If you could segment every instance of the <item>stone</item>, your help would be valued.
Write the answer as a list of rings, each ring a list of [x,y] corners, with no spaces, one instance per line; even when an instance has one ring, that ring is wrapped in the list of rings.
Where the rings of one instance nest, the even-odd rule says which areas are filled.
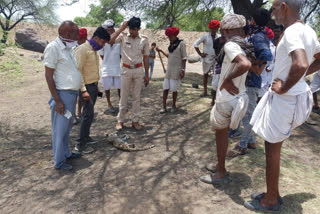
[[[30,28],[26,28],[16,31],[15,39],[16,43],[17,44],[21,46],[25,49],[28,50],[43,53],[45,49],[48,44],[48,41],[44,40],[41,40],[34,29]]]

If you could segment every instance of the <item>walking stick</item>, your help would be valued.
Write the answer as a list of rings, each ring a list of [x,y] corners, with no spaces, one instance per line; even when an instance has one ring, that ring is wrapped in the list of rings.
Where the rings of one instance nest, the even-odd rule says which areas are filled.
[[[164,71],[164,73],[166,73],[166,69],[165,69],[163,61],[159,50],[157,50],[161,63]]]

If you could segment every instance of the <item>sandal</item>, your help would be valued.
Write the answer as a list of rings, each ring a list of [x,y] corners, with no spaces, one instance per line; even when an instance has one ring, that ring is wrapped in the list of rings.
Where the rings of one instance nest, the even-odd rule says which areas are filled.
[[[244,203],[244,206],[249,209],[255,211],[280,211],[280,208],[281,206],[279,202],[277,204],[269,206],[263,206],[260,204],[260,200],[259,200],[255,199],[257,200],[248,201]]]
[[[212,185],[217,184],[215,185],[220,184],[224,184],[229,182],[230,180],[228,174],[224,177],[222,178],[214,178],[214,174],[210,174],[205,176],[200,177],[200,181],[201,181],[207,184],[214,184]]]
[[[237,145],[236,147],[231,150],[227,153],[227,157],[233,158],[238,156],[247,154],[248,153],[248,149],[246,148],[241,148],[241,147]]]
[[[163,114],[167,112],[168,111],[164,108],[163,107],[160,111],[160,114]]]
[[[259,200],[259,201],[264,197],[265,193],[255,193],[251,194],[251,199],[255,200]],[[278,202],[281,206],[283,204],[283,200],[281,196],[278,196]]]

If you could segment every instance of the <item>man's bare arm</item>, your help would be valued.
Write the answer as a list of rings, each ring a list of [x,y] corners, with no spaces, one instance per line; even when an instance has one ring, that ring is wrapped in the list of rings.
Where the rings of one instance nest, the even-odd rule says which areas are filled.
[[[245,73],[250,69],[252,65],[251,63],[245,55],[241,54],[239,54],[233,61],[233,63],[236,63],[235,67],[233,71],[226,79],[232,80],[233,79],[239,76],[240,76]]]
[[[235,78],[240,76],[247,72],[251,67],[251,63],[245,55],[241,54],[240,54],[232,61],[237,64],[235,66],[235,67],[231,73],[226,78],[223,82],[220,88],[220,90],[224,89],[228,91],[231,95],[235,95],[239,93],[239,89],[235,86],[232,80]]]
[[[283,94],[290,90],[303,76],[307,70],[309,66],[305,50],[301,49],[299,49],[292,52],[291,51],[292,63],[287,79],[283,82],[278,79],[273,83],[273,87],[272,88],[275,92],[279,94]]]
[[[315,60],[309,67],[306,74],[307,76],[314,73],[315,72],[319,71],[320,69],[320,53],[319,53],[314,56]]]
[[[62,115],[64,114],[64,105],[57,92],[55,84],[53,77],[53,75],[55,71],[56,70],[48,67],[45,67],[45,76],[48,86],[50,92],[56,104],[55,105],[55,111]]]
[[[128,25],[127,21],[126,20],[118,30],[117,30],[111,35],[110,40],[108,43],[111,44],[115,44],[116,40],[116,39],[120,34],[122,32],[126,29]]]

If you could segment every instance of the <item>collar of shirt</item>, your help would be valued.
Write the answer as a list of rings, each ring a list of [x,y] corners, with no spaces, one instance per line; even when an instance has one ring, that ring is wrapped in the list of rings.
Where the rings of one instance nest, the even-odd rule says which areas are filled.
[[[66,47],[63,43],[59,37],[57,37],[56,40],[57,43],[61,49],[66,49]]]
[[[138,34],[138,36],[134,38],[132,37],[130,33],[128,33],[127,36],[133,39],[141,38],[140,34]]]

